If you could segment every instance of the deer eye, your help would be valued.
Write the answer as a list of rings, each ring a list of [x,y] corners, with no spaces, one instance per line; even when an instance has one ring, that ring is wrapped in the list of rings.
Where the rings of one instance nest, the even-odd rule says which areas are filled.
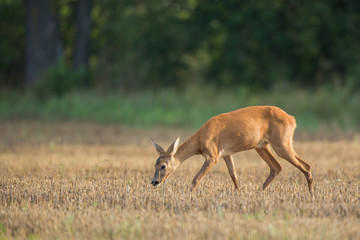
[[[161,169],[165,169],[166,167],[166,165],[162,165],[161,168]]]

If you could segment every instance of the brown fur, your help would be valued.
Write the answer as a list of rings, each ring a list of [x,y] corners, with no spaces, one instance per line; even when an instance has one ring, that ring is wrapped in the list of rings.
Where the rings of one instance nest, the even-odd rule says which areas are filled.
[[[196,188],[201,180],[219,160],[220,156],[224,158],[232,180],[236,188],[239,189],[234,163],[232,158],[232,154],[242,151],[254,148],[270,168],[270,173],[263,185],[264,190],[277,174],[279,174],[282,169],[279,163],[275,158],[270,150],[270,146],[274,149],[277,155],[288,161],[304,173],[308,183],[309,191],[313,192],[313,183],[311,171],[311,166],[298,156],[295,152],[292,146],[292,141],[296,125],[295,118],[289,115],[279,108],[272,106],[255,106],[240,109],[230,112],[218,115],[210,119],[191,137],[178,148],[179,138],[174,142],[166,152],[158,145],[154,142],[155,146],[158,151],[160,157],[155,165],[155,176],[153,181],[160,183],[173,173],[178,166],[185,160],[195,154],[202,154],[205,159],[204,164],[193,180],[192,183],[192,191]],[[161,166],[167,167],[161,170]]]

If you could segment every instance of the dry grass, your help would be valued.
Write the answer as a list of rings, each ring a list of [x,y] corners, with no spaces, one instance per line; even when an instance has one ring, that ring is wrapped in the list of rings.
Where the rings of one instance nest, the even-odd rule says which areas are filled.
[[[37,123],[1,123],[0,131],[0,238],[57,239],[276,239],[360,239],[360,144],[358,140],[324,141],[296,141],[295,150],[314,166],[315,195],[312,199],[308,192],[304,176],[284,160],[280,160],[284,170],[265,191],[258,190],[270,171],[254,150],[234,155],[241,188],[239,192],[235,191],[224,163],[218,163],[191,196],[189,192],[190,183],[203,161],[201,157],[194,157],[185,162],[164,185],[155,188],[150,185],[156,154],[149,140],[152,136],[164,145],[170,144],[179,134],[184,139],[190,135],[189,131],[157,129],[145,131],[126,129],[119,127],[76,124],[57,125]]]

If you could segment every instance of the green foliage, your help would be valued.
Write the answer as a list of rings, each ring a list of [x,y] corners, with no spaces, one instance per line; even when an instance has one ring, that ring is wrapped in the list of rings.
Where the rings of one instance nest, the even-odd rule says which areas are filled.
[[[211,82],[215,84],[225,86],[244,85],[257,89],[267,88],[281,84],[309,87],[332,83],[343,85],[351,78],[358,81],[360,57],[356,52],[360,52],[359,35],[360,5],[357,1],[276,1],[258,0],[254,1],[212,0],[165,1],[153,0],[142,2],[124,1],[120,4],[113,0],[109,0],[95,5],[95,16],[100,19],[97,33],[94,38],[101,53],[97,58],[97,78],[100,86],[121,87],[127,89],[164,86],[184,86],[194,81]]]
[[[194,13],[195,23],[202,22],[203,29],[209,29],[209,33],[204,39],[212,47],[209,51],[212,59],[208,76],[212,81],[224,85],[239,83],[262,88],[275,85],[280,82],[296,83],[296,85],[309,86],[315,83],[322,84],[331,81],[345,81],[344,75],[351,74],[359,67],[360,61],[359,55],[350,53],[352,51],[360,51],[359,38],[359,28],[354,27],[360,22],[360,17],[357,13],[360,8],[360,3],[352,1],[272,1],[262,0],[241,2],[228,0],[229,1],[212,1],[213,5],[206,1],[200,1]]]
[[[58,65],[49,68],[45,76],[38,81],[34,89],[38,97],[43,98],[41,99],[48,98],[51,96],[60,96],[69,91],[78,88],[85,87],[87,82],[88,75],[85,69],[76,70],[67,66],[62,60]]]
[[[197,44],[192,37],[192,32],[189,28],[189,20],[191,13],[191,4],[186,1],[164,1],[164,0],[136,2],[132,0],[119,2],[111,0],[101,1],[102,4],[95,5],[94,14],[102,19],[95,37],[99,40],[96,42],[101,52],[98,59],[97,78],[97,84],[103,87],[133,89],[154,86],[180,86],[180,80],[186,80],[181,78],[181,73],[186,67],[184,63],[183,56],[193,50]],[[106,16],[103,12],[107,12]]]
[[[69,214],[63,219],[62,224],[64,229],[66,233],[67,238],[68,237],[72,236],[73,228],[74,219],[74,215],[73,214]]]
[[[0,51],[1,55],[0,60],[0,87],[18,87],[22,86],[22,80],[24,72],[25,41],[25,12],[22,6],[23,0],[0,0],[0,34],[1,38],[0,43]]]
[[[272,0],[239,1],[227,0],[222,1],[214,0],[209,1],[199,0],[174,1],[158,0],[139,1],[93,0],[90,54],[90,71],[94,80],[86,85],[98,89],[117,89],[132,90],[155,89],[161,87],[184,87],[194,82],[224,86],[233,88],[243,86],[259,90],[281,85],[290,86],[299,86],[307,88],[331,84],[338,86],[353,86],[352,92],[358,91],[360,84],[360,43],[360,2],[344,0],[294,1]],[[0,34],[5,37],[0,43],[1,58],[0,63],[0,86],[21,86],[25,58],[25,11],[21,0],[0,0]],[[75,31],[75,1],[65,0],[59,4],[59,20],[62,40],[64,64],[51,69],[41,85],[40,95],[60,95],[78,86],[79,77],[71,71],[74,51]],[[64,81],[58,79],[69,77]]]
[[[0,223],[0,240],[6,239],[5,235],[6,233],[6,229],[7,229],[5,225],[6,224]]]
[[[200,127],[206,120],[217,114],[234,110],[243,107],[255,105],[274,105],[280,107],[290,114],[296,116],[298,128],[303,129],[314,130],[325,127],[348,130],[359,129],[360,115],[359,110],[360,96],[347,88],[339,89],[331,87],[325,87],[317,90],[277,89],[265,92],[255,92],[243,87],[235,88],[231,90],[220,90],[213,87],[193,87],[183,91],[170,90],[149,91],[127,94],[116,92],[99,93],[91,91],[73,91],[57,97],[51,97],[44,101],[40,100],[30,92],[26,94],[20,94],[0,92],[0,112],[1,120],[18,119],[36,119],[50,121],[61,121],[65,120],[76,121],[88,121],[102,123],[112,123],[145,128],[156,126],[178,126],[196,128]]]

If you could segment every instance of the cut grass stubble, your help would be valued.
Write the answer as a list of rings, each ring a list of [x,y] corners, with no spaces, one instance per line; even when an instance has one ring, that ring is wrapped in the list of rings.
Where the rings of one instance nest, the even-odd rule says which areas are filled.
[[[344,141],[334,142],[323,141],[307,142],[295,142],[295,150],[314,166],[315,194],[313,198],[309,195],[303,174],[284,160],[279,160],[284,169],[265,191],[261,191],[261,184],[266,178],[269,170],[267,166],[253,150],[234,155],[241,191],[235,191],[224,162],[219,162],[191,195],[189,191],[192,178],[201,166],[203,161],[201,157],[195,157],[188,160],[163,184],[156,188],[150,185],[156,154],[150,143],[143,140],[153,133],[108,126],[82,128],[77,125],[67,125],[66,129],[60,130],[55,124],[46,132],[46,125],[40,128],[25,123],[27,135],[16,125],[9,124],[10,130],[1,129],[4,134],[0,137],[3,143],[0,156],[0,237],[13,238],[65,239],[111,239],[115,238],[126,239],[309,239],[355,239],[359,237],[360,210],[359,206],[360,160],[359,146],[357,142]],[[189,132],[166,131],[170,136],[159,139],[160,143],[164,143],[178,135],[188,137]],[[88,129],[108,133],[100,137],[101,143],[87,137],[96,135],[87,133]],[[76,140],[76,134],[83,134],[71,145],[60,139],[66,136]],[[34,135],[38,130],[42,132]]]

